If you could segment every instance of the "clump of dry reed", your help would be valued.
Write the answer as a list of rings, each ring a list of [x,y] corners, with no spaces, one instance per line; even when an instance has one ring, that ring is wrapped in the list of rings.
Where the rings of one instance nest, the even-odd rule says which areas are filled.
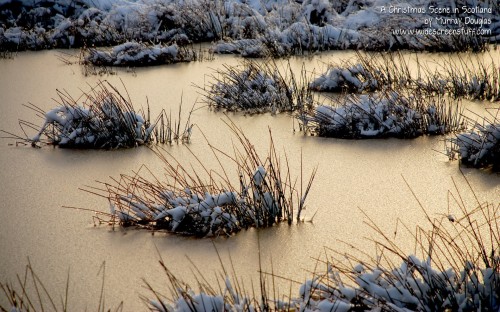
[[[380,90],[398,90],[405,88],[431,94],[447,94],[456,98],[466,98],[476,100],[485,100],[496,101],[500,100],[500,64],[494,60],[493,54],[489,54],[489,61],[487,55],[467,54],[460,54],[449,56],[443,60],[436,69],[432,69],[420,61],[417,56],[413,57],[407,57],[400,52],[388,53],[378,53],[374,54],[357,52],[356,58],[337,65],[331,65],[328,71],[310,83],[310,88],[316,91],[343,92],[370,92]],[[416,71],[412,72],[412,66],[416,66]]]
[[[195,51],[187,46],[178,46],[177,44],[167,45],[155,45],[136,42],[127,42],[116,46],[110,51],[102,50],[95,48],[90,48],[86,49],[86,55],[84,59],[84,64],[90,63],[95,66],[131,66],[135,67],[144,66],[162,65],[183,62],[189,62],[197,60],[197,55]]]
[[[462,128],[460,109],[458,101],[441,97],[428,96],[422,93],[406,94],[394,92],[383,92],[374,94],[345,96],[343,103],[339,103],[335,106],[321,105],[313,109],[297,115],[302,130],[318,136],[352,139],[387,137],[410,138],[432,134],[443,134],[458,130]]]
[[[401,246],[397,245],[391,235],[382,230],[365,214],[368,226],[379,236],[369,239],[377,245],[377,257],[366,253],[362,248],[358,250],[370,260],[363,260],[351,254],[339,254],[327,262],[328,272],[306,283],[310,299],[306,306],[317,306],[327,300],[328,307],[337,306],[339,311],[380,309],[390,311],[398,311],[405,309],[415,311],[497,311],[500,307],[500,220],[499,215],[500,205],[496,203],[480,202],[477,196],[475,207],[465,203],[458,188],[453,192],[449,192],[449,204],[447,213],[436,218],[429,214],[412,191],[425,215],[427,226],[418,226],[415,232],[405,227],[415,240],[415,254],[408,256]],[[453,209],[460,211],[461,215],[456,216],[452,213]],[[400,264],[393,261],[399,258]]]
[[[355,59],[347,60],[340,64],[330,65],[328,71],[317,78],[310,83],[309,87],[316,91],[341,92],[369,92],[387,89],[391,88],[395,90],[410,87],[414,79],[411,75],[409,65],[403,54],[399,52],[383,53],[364,53],[357,51]],[[415,79],[419,80],[420,74]]]
[[[466,54],[465,56],[460,55],[456,58],[450,58],[446,61],[442,63],[438,71],[437,78],[446,82],[446,91],[451,95],[455,97],[463,97],[474,100],[479,100],[500,101],[500,62],[493,55],[489,54],[489,61],[477,55]]]
[[[289,112],[297,110],[302,110],[311,107],[313,100],[312,94],[307,87],[307,79],[305,69],[302,70],[300,78],[296,77],[289,64],[284,68],[280,68],[276,62],[272,60],[268,60],[263,62],[251,61],[244,61],[238,66],[234,66],[224,65],[223,70],[218,70],[210,76],[210,82],[208,86],[198,87],[201,91],[207,104],[217,109],[222,109],[230,111],[242,111],[252,113],[273,112],[271,113],[284,112]]]
[[[468,131],[457,134],[454,138],[447,140],[447,153],[450,159],[454,159],[458,156],[461,162],[466,165],[478,168],[492,168],[493,171],[500,171],[500,128],[499,109],[495,109],[495,114],[488,110],[490,116],[481,117],[481,123],[467,118],[468,125],[467,127]]]
[[[312,173],[304,192],[296,190],[296,180],[291,176],[287,158],[283,159],[276,152],[274,143],[271,136],[269,151],[266,157],[260,156],[246,136],[231,122],[227,122],[229,129],[235,135],[238,145],[234,147],[234,155],[222,151],[208,143],[221,168],[219,172],[206,168],[198,157],[194,155],[203,169],[196,170],[191,166],[179,162],[164,149],[156,149],[155,153],[164,164],[166,181],[162,181],[146,166],[141,167],[140,171],[132,175],[122,174],[119,179],[114,179],[112,183],[103,183],[97,188],[88,188],[87,191],[105,197],[110,202],[110,213],[99,213],[96,217],[99,223],[108,223],[112,225],[133,226],[149,229],[202,237],[209,236],[231,235],[249,227],[268,227],[285,220],[291,225],[296,212],[298,221],[316,172]],[[234,165],[238,176],[230,178],[227,172],[229,165]]]
[[[72,148],[90,148],[107,149],[127,147],[133,147],[144,144],[157,143],[189,142],[192,128],[189,118],[182,132],[180,126],[180,109],[179,111],[179,122],[171,121],[164,109],[155,120],[151,121],[148,107],[147,114],[142,110],[136,112],[127,91],[123,94],[106,80],[99,83],[88,92],[83,92],[77,99],[65,92],[57,90],[58,96],[57,107],[47,112],[31,103],[26,106],[34,111],[38,117],[44,118],[44,123],[41,127],[29,121],[20,120],[19,124],[24,134],[24,137],[4,131],[10,138],[29,143],[39,147],[39,143]],[[36,130],[37,134],[33,136],[28,135],[24,128]]]

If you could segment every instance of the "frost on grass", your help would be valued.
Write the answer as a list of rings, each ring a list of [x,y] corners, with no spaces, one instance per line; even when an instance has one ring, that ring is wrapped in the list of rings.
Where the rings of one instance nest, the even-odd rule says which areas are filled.
[[[191,42],[211,42],[221,40],[226,43],[236,44],[236,52],[252,56],[272,55],[276,56],[330,49],[346,49],[393,50],[402,49],[444,51],[483,50],[489,42],[498,42],[500,38],[500,7],[493,1],[462,0],[457,3],[446,0],[432,1],[433,6],[444,10],[449,9],[455,13],[430,12],[428,1],[415,0],[403,2],[392,0],[333,1],[317,0],[296,1],[282,0],[246,1],[236,0],[194,0],[180,1],[168,0],[108,1],[84,0],[80,1],[54,0],[40,2],[7,0],[0,3],[0,50],[11,50],[106,46],[120,44],[131,41],[167,44],[177,36],[185,36]],[[461,10],[456,14],[453,8],[463,6],[487,11],[475,14]],[[473,25],[464,23],[465,18],[484,19],[488,21]],[[443,35],[438,32],[463,29],[466,33]],[[258,48],[253,50],[246,44],[248,39],[256,40]],[[411,12],[389,13],[388,7],[404,9]],[[394,30],[419,30],[411,34],[395,33]],[[458,22],[435,22],[445,18]],[[431,25],[425,23],[430,19],[434,21]],[[425,12],[418,10],[424,8]]]
[[[454,138],[448,140],[447,153],[453,160],[457,155],[461,162],[466,165],[478,168],[491,168],[495,171],[500,171],[500,121],[498,117],[498,108],[496,114],[491,114],[492,120],[484,116],[481,123],[469,120],[469,127],[468,131],[457,134]]]
[[[58,106],[46,112],[34,105],[28,106],[39,116],[43,116],[44,122],[41,127],[29,122],[21,120],[19,123],[26,137],[15,135],[5,131],[11,138],[31,143],[35,147],[41,143],[71,148],[88,148],[107,149],[127,147],[133,147],[144,144],[159,143],[185,142],[189,141],[192,127],[187,121],[184,132],[180,133],[180,125],[174,124],[167,118],[163,110],[156,120],[150,121],[149,106],[147,115],[141,110],[136,112],[130,98],[125,98],[114,86],[105,81],[99,83],[88,92],[85,92],[76,99],[69,95],[58,90]],[[25,128],[37,129],[37,134],[31,137],[26,134]]]
[[[427,97],[421,94],[405,95],[395,92],[388,92],[368,95],[347,96],[345,102],[335,106],[320,105],[309,111],[297,116],[304,130],[319,136],[352,139],[386,137],[412,138],[427,134],[443,134],[458,130],[461,126],[458,102],[440,97]]]
[[[254,147],[234,124],[229,124],[230,129],[236,136],[238,143],[233,156],[210,146],[221,167],[219,172],[209,170],[200,163],[201,168],[197,170],[191,164],[183,164],[170,156],[166,150],[157,149],[156,154],[164,165],[166,181],[160,181],[145,165],[138,173],[131,175],[121,175],[120,179],[110,184],[104,183],[101,190],[110,203],[110,212],[101,214],[97,221],[114,225],[141,227],[150,229],[200,237],[211,236],[229,236],[249,227],[268,227],[285,220],[291,225],[296,212],[298,220],[314,176],[314,171],[303,195],[295,189],[295,178],[291,177],[287,163],[276,154],[272,140],[269,152],[264,158],[260,157]],[[231,169],[232,165],[236,176],[228,176],[226,172]]]
[[[113,47],[112,51],[107,51],[94,48],[88,49],[88,52],[85,58],[85,61],[97,66],[147,66],[163,64],[168,64],[182,62],[189,62],[195,60],[196,58],[195,52],[184,47],[180,47],[174,44],[166,46],[158,45],[152,45],[135,42],[126,42],[126,43]]]
[[[493,52],[481,54],[464,54],[449,56],[437,65],[436,69],[431,69],[415,55],[398,53],[365,53],[357,52],[356,58],[340,64],[332,64],[327,71],[315,79],[309,84],[310,88],[316,91],[339,92],[368,92],[391,89],[396,90],[404,88],[425,92],[429,94],[447,94],[456,98],[466,98],[476,100],[485,100],[496,101],[500,100],[500,64],[497,59],[497,53]]]
[[[311,106],[313,101],[312,94],[307,88],[305,81],[305,71],[303,71],[300,78],[296,77],[292,71],[289,64],[284,68],[280,68],[276,62],[268,61],[263,63],[250,61],[246,61],[238,66],[233,66],[225,65],[224,68],[211,75],[211,81],[207,86],[199,87],[205,98],[205,102],[216,109],[222,109],[230,111],[242,111],[252,113],[272,112],[270,113],[287,112],[305,109]]]

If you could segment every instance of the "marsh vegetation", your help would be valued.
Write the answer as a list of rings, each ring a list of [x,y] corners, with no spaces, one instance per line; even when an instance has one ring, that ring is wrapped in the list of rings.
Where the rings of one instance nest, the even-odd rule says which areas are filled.
[[[391,1],[262,0],[110,1],[106,0],[50,1],[7,0],[0,4],[0,70],[2,133],[14,144],[0,145],[3,216],[0,220],[0,311],[134,310],[165,311],[419,311],[496,311],[500,309],[498,172],[500,129],[498,114],[500,71],[496,46],[500,37],[500,7],[490,1],[432,1],[442,12],[382,14],[382,7],[404,8]],[[466,19],[472,7],[484,11],[480,36],[433,36],[423,31],[479,30],[473,26],[426,24],[425,19]],[[18,50],[80,48],[71,51],[17,53]],[[19,258],[32,255],[35,261],[22,268]],[[393,32],[394,28],[416,30],[414,35]],[[321,62],[329,68],[323,75],[314,71]],[[400,187],[409,184],[398,176],[409,176],[415,187]],[[420,4],[410,0],[408,10]],[[264,255],[272,260],[270,266],[265,265]],[[213,63],[201,62],[207,54]],[[455,7],[453,17],[444,12]],[[100,289],[91,282],[98,278]]]
[[[309,86],[316,91],[362,93],[375,91],[407,89],[430,95],[448,95],[455,98],[464,98],[474,100],[499,101],[500,97],[499,81],[500,75],[500,65],[493,54],[480,55],[474,54],[465,54],[447,55],[437,64],[429,64],[420,60],[418,54],[408,55],[400,52],[390,53],[372,53],[356,52],[356,57],[340,64],[330,64],[329,69],[311,82]]]
[[[100,213],[95,217],[99,223],[124,226],[135,226],[156,231],[164,231],[200,237],[211,236],[230,236],[242,230],[251,227],[261,228],[268,227],[283,221],[292,224],[294,217],[300,222],[301,212],[315,176],[314,170],[307,183],[301,180],[297,186],[297,179],[290,174],[288,157],[277,154],[271,134],[268,154],[264,156],[260,155],[246,136],[233,122],[228,121],[227,126],[235,136],[237,143],[234,147],[233,155],[214,146],[207,142],[221,168],[211,170],[203,164],[204,160],[201,156],[194,157],[200,162],[201,168],[197,171],[192,164],[183,164],[168,154],[166,149],[156,149],[155,153],[163,163],[165,181],[161,180],[158,172],[152,172],[146,164],[137,172],[131,175],[123,174],[112,183],[105,183],[99,188],[88,188],[89,193],[100,194],[109,201],[110,213]],[[233,172],[237,175],[232,177],[227,172]],[[229,170],[234,166],[236,170]]]
[[[27,142],[33,146],[48,145],[56,145],[60,147],[109,149],[133,147],[145,144],[158,143],[189,142],[192,129],[189,119],[181,129],[181,121],[173,121],[164,109],[153,121],[150,116],[149,106],[144,109],[136,111],[126,90],[121,92],[107,81],[102,81],[76,98],[65,92],[58,91],[57,107],[46,112],[38,106],[30,103],[27,107],[44,120],[41,127],[29,121],[20,120],[19,124],[24,136],[18,135],[2,130],[10,139],[14,139],[19,142]],[[26,130],[36,130],[37,132],[34,136],[30,136]]]

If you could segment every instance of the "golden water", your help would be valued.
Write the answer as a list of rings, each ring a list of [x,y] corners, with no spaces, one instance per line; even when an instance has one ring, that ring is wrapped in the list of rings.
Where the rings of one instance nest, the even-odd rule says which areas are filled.
[[[105,286],[106,302],[112,307],[124,300],[124,311],[145,310],[138,296],[148,294],[143,278],[168,295],[168,282],[158,263],[161,256],[167,265],[177,276],[196,286],[188,257],[214,286],[215,274],[222,268],[210,239],[195,239],[143,231],[115,229],[105,226],[93,227],[92,213],[61,208],[71,206],[107,211],[107,200],[83,192],[78,189],[86,185],[96,186],[95,181],[108,181],[122,173],[131,173],[145,163],[158,173],[162,165],[148,148],[112,151],[80,151],[45,147],[40,149],[7,145],[13,141],[1,140],[0,145],[0,279],[15,281],[15,274],[22,274],[28,257],[46,286],[56,297],[63,296],[68,270],[70,270],[70,293],[69,304],[72,310],[97,309],[102,275],[97,275],[102,262],[106,264]],[[272,116],[268,115],[248,116],[229,114],[231,119],[240,126],[259,151],[265,152],[269,144],[268,132],[270,128],[279,151],[288,153],[293,173],[299,175],[301,152],[306,173],[317,166],[319,170],[308,200],[304,218],[313,221],[290,226],[282,225],[261,231],[249,230],[230,238],[218,238],[214,240],[226,266],[230,268],[228,256],[230,252],[236,274],[244,283],[250,294],[252,285],[258,290],[258,245],[260,241],[263,270],[298,281],[310,278],[318,257],[324,259],[327,247],[343,252],[351,251],[342,241],[354,244],[373,254],[374,246],[365,239],[374,234],[364,223],[367,219],[360,210],[366,212],[386,233],[392,233],[399,218],[411,228],[424,222],[421,209],[404,182],[403,176],[433,218],[447,213],[447,190],[454,190],[453,179],[457,182],[466,201],[473,205],[473,197],[460,172],[457,162],[450,162],[442,153],[444,146],[443,137],[424,137],[413,140],[362,140],[354,141],[309,137],[294,131],[293,119],[286,115]],[[140,69],[130,72],[119,70],[117,76],[84,76],[79,65],[66,65],[58,60],[56,51],[22,53],[11,60],[0,60],[0,128],[19,133],[17,119],[42,122],[21,105],[31,102],[46,110],[55,106],[56,89],[65,90],[75,97],[103,78],[120,87],[122,80],[136,106],[145,105],[147,98],[154,114],[162,108],[171,109],[175,116],[182,96],[184,113],[201,97],[192,85],[202,85],[209,79],[208,75],[225,64],[238,64],[238,58],[230,56],[217,57],[214,61]],[[225,116],[199,105],[192,117],[196,125],[189,148],[200,156],[207,168],[217,168],[219,164],[209,155],[201,130],[214,145],[231,153],[232,136],[223,122]],[[462,168],[480,201],[498,202],[500,191],[500,175]],[[298,70],[305,61],[307,70],[319,72],[325,69],[325,63],[354,56],[352,52],[331,52],[305,59],[291,58],[291,65]],[[184,164],[194,159],[183,145],[165,148]],[[412,239],[399,228],[399,241],[411,253]],[[281,294],[289,294],[290,281],[276,279]],[[484,104],[467,102],[466,106],[484,115]],[[296,293],[299,285],[292,284],[292,294]],[[423,58],[436,59],[427,53]]]

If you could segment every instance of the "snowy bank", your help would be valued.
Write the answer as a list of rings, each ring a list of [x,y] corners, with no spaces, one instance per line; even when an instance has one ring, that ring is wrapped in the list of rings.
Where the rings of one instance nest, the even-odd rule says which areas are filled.
[[[438,97],[427,97],[421,94],[405,95],[393,91],[385,93],[378,93],[367,95],[347,96],[344,103],[334,106],[320,105],[313,109],[297,116],[303,130],[319,136],[352,139],[388,137],[412,138],[427,134],[443,134],[460,129],[461,125],[459,111],[458,102]]]
[[[287,167],[280,167],[280,159],[272,143],[268,154],[262,158],[257,153],[252,144],[234,124],[227,124],[238,140],[239,145],[232,156],[210,145],[221,167],[220,173],[210,172],[205,168],[198,170],[188,164],[184,164],[171,157],[166,150],[158,149],[155,152],[164,165],[166,181],[159,181],[147,168],[131,175],[122,174],[113,184],[104,183],[101,190],[103,197],[107,197],[110,205],[109,213],[100,213],[99,222],[115,225],[140,227],[156,231],[163,231],[199,237],[212,236],[230,236],[249,227],[269,227],[284,220],[291,225],[295,213],[298,221],[314,176],[314,171],[302,195],[294,186],[295,178],[291,177]],[[237,175],[229,178],[226,172],[231,166],[235,167]],[[89,192],[95,195],[95,190]]]
[[[40,108],[31,104],[30,108],[39,115],[43,116],[44,122],[42,126],[38,128],[35,124],[20,120],[20,126],[25,134],[25,128],[37,129],[38,133],[32,137],[23,137],[2,131],[10,135],[10,138],[31,143],[35,147],[40,143],[72,148],[87,148],[108,149],[128,147],[133,147],[145,144],[155,143],[189,142],[192,126],[187,122],[183,133],[175,132],[181,127],[175,127],[164,111],[154,120],[150,120],[149,113],[149,107],[147,116],[143,111],[136,112],[129,98],[125,98],[118,90],[108,82],[104,81],[99,83],[89,91],[75,98],[64,92],[58,91],[58,106],[46,112]]]
[[[169,44],[178,36],[184,36],[191,42],[211,42],[220,40],[233,45],[233,51],[249,56],[282,55],[332,49],[396,50],[401,49],[445,51],[483,50],[487,43],[500,41],[500,7],[491,1],[462,0],[452,2],[445,0],[429,1],[415,0],[405,2],[390,0],[333,1],[317,0],[294,1],[286,0],[245,1],[239,0],[193,0],[179,1],[171,0],[103,1],[83,0],[79,1],[51,0],[40,2],[7,0],[0,3],[0,50],[13,50],[105,46],[120,44],[127,41],[150,42],[157,44]],[[248,44],[248,39],[257,40],[254,52]],[[217,44],[216,51],[228,50]]]

